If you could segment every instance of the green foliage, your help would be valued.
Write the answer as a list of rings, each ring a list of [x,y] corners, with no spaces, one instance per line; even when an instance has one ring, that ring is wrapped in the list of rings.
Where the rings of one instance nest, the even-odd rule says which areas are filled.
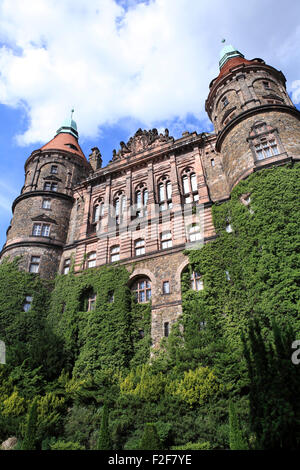
[[[274,320],[273,325],[273,342],[265,342],[262,336],[262,327],[256,318],[249,327],[248,335],[249,341],[244,340],[244,352],[247,362],[250,380],[250,420],[252,429],[256,437],[256,446],[260,449],[300,449],[300,409],[299,400],[296,391],[300,389],[300,375],[296,365],[291,362],[291,345],[295,338],[295,333],[291,327],[281,330]]]
[[[107,404],[104,404],[104,406],[102,412],[102,417],[97,446],[97,450],[110,450],[111,448],[111,442],[109,433],[108,422],[108,409]]]
[[[242,434],[239,426],[239,422],[235,406],[233,402],[230,402],[229,407],[229,435],[230,449],[233,450],[245,450],[248,448],[245,442],[244,442]]]
[[[64,451],[69,450],[85,450],[83,446],[76,442],[59,440],[58,441],[50,445],[51,450],[62,450]]]
[[[210,444],[209,442],[199,442],[195,443],[189,442],[187,444],[180,446],[174,446],[170,449],[173,450],[209,450],[211,449]]]
[[[35,398],[29,410],[26,423],[24,439],[23,438],[21,449],[24,450],[35,450],[36,448],[36,444],[37,438],[36,434],[37,430],[37,424],[38,414],[37,412],[38,402],[37,398]]]
[[[207,401],[210,398],[218,393],[221,389],[212,371],[211,371],[206,367],[199,367],[193,371],[184,372],[184,378],[179,382],[175,381],[169,385],[169,393],[178,396],[180,400],[184,401],[192,407],[196,405],[201,405]]]
[[[140,449],[143,450],[159,450],[162,448],[155,424],[151,423],[147,423],[145,426],[143,435],[140,442]]]

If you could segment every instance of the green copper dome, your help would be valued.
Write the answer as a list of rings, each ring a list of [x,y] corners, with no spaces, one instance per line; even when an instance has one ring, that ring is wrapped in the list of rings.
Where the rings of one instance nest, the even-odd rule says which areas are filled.
[[[70,117],[65,119],[61,127],[57,130],[56,135],[60,133],[68,133],[72,135],[77,139],[78,139],[78,135],[77,126],[76,122],[73,119],[73,114],[74,110],[72,109]]]
[[[235,57],[240,57],[244,58],[244,55],[242,54],[236,49],[231,45],[225,45],[222,49],[220,53],[219,68],[221,69],[226,62],[231,59]]]

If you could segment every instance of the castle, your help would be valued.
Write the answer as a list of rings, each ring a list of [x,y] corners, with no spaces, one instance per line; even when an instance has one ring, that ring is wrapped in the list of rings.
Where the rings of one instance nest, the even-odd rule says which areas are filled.
[[[138,302],[151,302],[152,310],[151,330],[153,346],[157,346],[162,336],[168,336],[170,328],[181,313],[181,274],[188,264],[188,257],[183,253],[186,248],[196,248],[216,237],[211,214],[212,204],[228,200],[235,185],[252,173],[264,168],[284,164],[300,159],[300,113],[293,104],[286,91],[284,74],[257,58],[248,61],[235,47],[227,45],[221,50],[219,75],[210,84],[205,108],[215,128],[215,133],[184,132],[176,141],[167,131],[160,133],[155,129],[148,131],[138,130],[127,143],[121,142],[120,148],[106,167],[102,168],[102,159],[99,149],[94,147],[88,161],[79,146],[77,127],[72,117],[59,128],[54,138],[38,150],[33,151],[25,163],[25,184],[13,204],[13,218],[7,232],[7,240],[0,254],[1,258],[21,256],[20,267],[44,278],[52,278],[58,273],[67,274],[73,265],[75,273],[112,263],[124,264],[130,274],[130,286]],[[197,291],[204,288],[200,273],[192,272],[191,287]],[[249,206],[251,194],[245,194],[240,202]],[[95,299],[91,298],[88,305],[92,310]],[[228,219],[226,231],[232,230]]]

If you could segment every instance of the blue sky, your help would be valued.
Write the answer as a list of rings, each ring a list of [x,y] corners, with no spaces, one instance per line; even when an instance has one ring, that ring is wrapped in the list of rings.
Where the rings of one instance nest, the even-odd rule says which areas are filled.
[[[269,0],[250,0],[246,3],[239,0],[88,0],[0,0],[0,248],[5,241],[5,233],[11,217],[11,204],[22,188],[24,179],[24,162],[31,152],[50,140],[73,106],[80,136],[80,144],[87,157],[92,146],[98,146],[106,163],[111,159],[113,147],[118,149],[120,140],[126,141],[139,128],[169,128],[170,134],[177,138],[186,130],[211,131],[212,127],[205,113],[204,106],[210,81],[218,74],[218,64],[222,37],[236,47],[249,59],[260,57],[284,73],[287,79],[287,90],[298,108],[300,101],[300,1],[287,0],[283,3]]]

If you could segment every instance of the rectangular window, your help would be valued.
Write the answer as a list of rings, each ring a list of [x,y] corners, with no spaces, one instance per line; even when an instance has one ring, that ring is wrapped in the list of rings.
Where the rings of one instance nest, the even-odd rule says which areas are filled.
[[[213,159],[211,159],[211,166],[214,167],[215,165],[215,160]]]
[[[197,179],[196,174],[192,174],[191,177],[191,182],[192,192],[198,191],[197,190]]]
[[[169,294],[170,292],[170,285],[169,281],[164,281],[163,284],[163,294]]]
[[[42,226],[42,230],[41,235],[45,237],[49,237],[50,233],[50,225],[48,224],[43,224]]]
[[[33,298],[32,296],[26,296],[25,298],[25,302],[23,306],[23,310],[26,312],[30,311],[31,305]]]
[[[137,240],[135,243],[135,255],[138,256],[145,254],[145,241],[143,240]]]
[[[51,207],[51,200],[49,199],[43,199],[42,206],[43,209],[50,209]]]
[[[270,89],[270,85],[268,81],[263,81],[264,88],[266,89]]]
[[[222,99],[223,107],[226,107],[227,106],[229,102],[227,98],[228,97],[223,97]]]
[[[44,185],[44,190],[49,191],[51,190],[51,183],[47,183],[47,181]]]
[[[40,236],[41,235],[41,231],[42,227],[41,224],[34,224],[33,227],[32,235],[36,236]]]
[[[161,245],[162,249],[172,248],[172,235],[170,231],[166,231],[161,234]]]
[[[66,259],[64,262],[63,274],[68,274],[70,269],[70,264],[71,260],[70,259]]]
[[[32,273],[38,273],[39,269],[40,257],[36,256],[32,256],[29,268],[29,272]]]
[[[92,252],[87,255],[87,267],[90,268],[95,267],[96,265],[96,252]]]
[[[118,246],[116,246],[111,248],[111,262],[115,262],[120,260],[120,247]]]
[[[58,172],[58,167],[56,165],[52,165],[51,168],[51,174],[57,174]]]
[[[170,323],[166,322],[164,324],[164,336],[167,337],[169,336],[169,324]]]
[[[51,186],[51,191],[57,191],[57,183],[52,183]]]
[[[88,302],[88,311],[90,311],[95,310],[96,306],[96,294],[93,294],[89,297]]]

